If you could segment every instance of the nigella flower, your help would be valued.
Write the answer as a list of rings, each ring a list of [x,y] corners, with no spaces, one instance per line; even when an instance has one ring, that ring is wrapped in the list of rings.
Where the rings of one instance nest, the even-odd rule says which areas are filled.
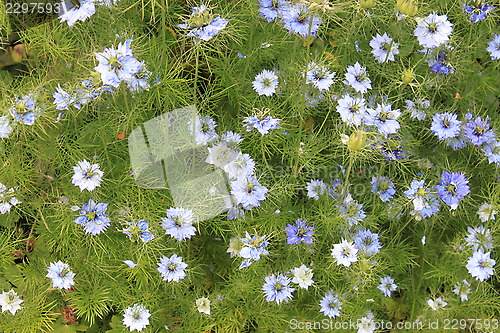
[[[347,71],[345,75],[346,79],[344,80],[344,84],[349,85],[354,88],[357,92],[362,94],[367,93],[368,89],[372,89],[371,85],[371,81],[366,72],[366,68],[361,66],[358,61],[352,66],[348,66]]]
[[[495,139],[490,139],[492,140],[487,141],[482,148],[483,151],[485,155],[488,159],[489,163],[496,163],[497,166],[500,166],[500,143],[499,141]]]
[[[476,119],[468,121],[464,128],[465,134],[474,145],[478,146],[494,138],[496,134],[491,130],[489,122],[489,116],[484,119],[480,117],[476,117]]]
[[[343,265],[348,267],[354,262],[358,261],[356,254],[357,254],[358,250],[354,245],[353,242],[349,242],[343,238],[341,243],[335,244],[333,245],[333,249],[331,250],[331,254],[337,262],[337,265]]]
[[[221,141],[216,145],[211,146],[213,147],[208,147],[209,154],[205,162],[213,165],[220,168],[224,168],[228,164],[236,159],[239,153],[239,152],[228,147],[228,143]]]
[[[352,198],[351,194],[348,193],[344,198],[342,203],[338,207],[339,216],[344,219],[345,219],[347,223],[351,226],[357,224],[362,221],[366,216],[366,214],[362,208],[364,204],[359,204]]]
[[[453,73],[454,69],[453,67],[448,60],[448,51],[444,50],[440,50],[435,57],[429,60],[430,70],[438,75],[443,74],[447,75]]]
[[[337,112],[340,114],[341,118],[347,125],[351,125],[360,126],[362,122],[367,118],[367,112],[366,103],[365,99],[360,96],[352,97],[346,94],[342,98],[338,100],[338,105],[336,108]]]
[[[7,190],[7,188],[4,184],[0,183],[0,214],[4,214],[10,212],[11,207],[21,203],[13,194],[15,190],[15,188],[11,188]]]
[[[202,313],[206,313],[204,314],[210,315],[210,306],[211,302],[208,298],[204,297],[197,299],[195,302],[199,312]]]
[[[498,34],[489,42],[488,43],[488,47],[485,49],[489,52],[492,59],[492,60],[496,60],[500,59],[500,34]]]
[[[72,177],[72,184],[79,187],[82,192],[85,189],[89,191],[93,191],[97,187],[99,187],[102,180],[103,172],[98,168],[100,167],[98,163],[94,164],[90,164],[88,161],[84,160],[83,161],[79,161],[77,165],[73,167],[74,173]]]
[[[182,24],[178,24],[178,27],[185,29],[191,29],[187,35],[187,36],[191,36],[201,40],[208,41],[218,34],[221,30],[225,28],[229,21],[222,18],[219,15],[211,14],[206,5],[203,4],[198,7],[194,7],[191,9],[192,13],[187,22]]]
[[[371,125],[376,126],[380,134],[386,135],[396,133],[400,126],[400,125],[397,119],[401,114],[400,109],[392,110],[391,104],[378,104],[376,109],[368,109],[367,124]]]
[[[191,132],[194,136],[195,141],[197,145],[203,145],[208,143],[218,138],[218,134],[217,134],[215,129],[217,126],[216,122],[211,118],[207,116],[203,117],[196,116],[195,118],[190,121],[190,128]]]
[[[371,183],[372,187],[371,192],[374,193],[378,194],[380,198],[383,202],[386,202],[390,200],[396,192],[394,188],[394,183],[386,177],[384,176],[379,177],[381,178],[372,177],[372,181]]]
[[[84,229],[87,234],[97,235],[106,230],[110,223],[110,219],[106,216],[106,212],[108,204],[106,203],[100,203],[96,204],[91,198],[88,203],[84,203],[81,208],[79,214],[80,216],[76,218],[73,222],[81,225]]]
[[[485,19],[488,13],[493,11],[496,7],[488,4],[483,4],[480,6],[474,5],[476,4],[470,5],[466,3],[465,2],[463,7],[465,12],[470,15],[470,22],[472,23],[476,23]]]
[[[328,317],[333,318],[340,316],[340,311],[343,303],[339,300],[339,296],[338,294],[333,292],[334,291],[329,291],[331,292],[326,293],[322,300],[321,300],[319,305],[321,306],[320,312],[324,313],[324,315]]]
[[[321,180],[312,180],[308,182],[307,183],[306,187],[307,191],[307,197],[312,198],[318,201],[320,196],[326,193],[327,189],[327,187],[325,183]]]
[[[413,215],[418,219],[429,217],[437,213],[439,210],[440,203],[436,194],[430,191],[425,185],[425,180],[412,180],[410,187],[411,188],[403,193],[413,201],[414,207]]]
[[[287,240],[288,244],[298,244],[303,243],[309,245],[313,244],[312,236],[314,233],[314,226],[308,226],[305,221],[301,220],[302,219],[297,219],[295,225],[288,224],[285,230],[288,236]]]
[[[461,128],[461,122],[457,118],[456,114],[445,112],[447,113],[438,113],[433,116],[433,121],[430,130],[438,136],[439,140],[442,140],[448,138],[452,138],[458,136],[460,132]]]
[[[469,182],[461,172],[454,173],[450,173],[446,171],[443,171],[441,180],[439,181],[439,185],[435,186],[438,192],[439,197],[448,205],[454,210],[458,208],[459,200],[463,199],[466,195],[470,193],[470,189],[468,185]]]
[[[444,139],[445,144],[450,147],[454,150],[457,150],[466,147],[469,141],[464,132],[463,127],[462,127],[458,135],[459,136]]]
[[[314,283],[312,279],[314,273],[313,273],[312,269],[305,266],[306,265],[301,265],[300,267],[296,267],[291,270],[291,272],[294,276],[292,280],[292,282],[298,284],[300,288],[306,289]]]
[[[278,128],[280,119],[268,116],[262,119],[255,115],[253,116],[246,117],[243,121],[247,131],[251,131],[253,129],[257,129],[261,135],[268,134],[270,130]]]
[[[105,48],[103,52],[96,54],[96,58],[100,64],[93,69],[100,73],[103,84],[112,86],[113,87],[118,87],[122,81],[128,80],[132,80],[134,75],[142,69],[142,65],[132,54],[132,50],[130,46],[132,39],[128,39],[125,43],[119,43],[117,49],[111,48]]]
[[[424,120],[427,115],[426,108],[427,110],[430,106],[430,100],[428,100],[416,99],[415,101],[407,100],[405,101],[406,105],[406,111],[411,112],[410,118],[415,118],[419,120]]]
[[[367,316],[362,317],[362,318],[357,320],[357,324],[356,326],[358,329],[357,333],[373,333],[377,329],[377,325],[374,320],[374,317],[371,311],[367,311]]]
[[[268,189],[260,184],[257,180],[254,175],[243,175],[236,180],[230,182],[231,189],[231,193],[234,197],[237,204],[241,204],[244,209],[250,210],[251,208],[260,206],[260,201],[261,201],[266,199],[265,194],[267,193]]]
[[[269,302],[275,301],[279,305],[283,301],[288,302],[293,297],[292,292],[296,290],[296,289],[289,286],[290,282],[291,282],[290,278],[286,277],[282,274],[275,275],[273,273],[272,275],[265,277],[265,282],[262,289],[266,295],[266,301]]]
[[[125,221],[130,226],[126,229],[122,230],[122,233],[123,232],[132,239],[133,236],[136,236],[140,238],[143,242],[147,242],[155,238],[153,234],[148,230],[148,222],[144,220],[141,220],[137,222],[137,224],[134,222]]]
[[[131,307],[125,309],[123,317],[123,325],[127,327],[132,331],[140,331],[148,325],[149,325],[149,318],[151,315],[148,309],[144,305],[140,305],[136,303]]]
[[[33,125],[35,121],[38,117],[40,113],[41,109],[36,103],[36,95],[32,93],[22,97],[22,99],[16,98],[15,105],[9,110],[11,115],[14,119],[15,123],[16,122],[22,123],[26,125]]]
[[[469,234],[466,236],[465,241],[467,241],[467,246],[471,246],[474,251],[481,250],[490,250],[494,248],[493,244],[493,240],[489,229],[487,229],[483,226],[479,226],[474,228],[468,227]]]
[[[379,279],[381,283],[377,288],[382,291],[383,295],[386,297],[390,297],[392,292],[397,290],[398,286],[394,283],[394,279],[389,276],[385,276],[385,277]]]
[[[364,253],[368,258],[375,254],[379,252],[382,247],[380,243],[378,238],[378,234],[370,232],[370,229],[365,230],[361,229],[357,234],[354,239],[354,246],[358,249],[360,253]]]
[[[67,22],[68,26],[72,27],[77,21],[84,21],[95,13],[96,9],[93,0],[82,0],[78,1],[76,6],[74,2],[69,2],[73,7],[68,10],[67,5],[68,1],[63,1],[60,5],[60,12],[59,14],[60,22]]]
[[[69,93],[64,90],[58,85],[56,88],[56,93],[55,91],[52,95],[54,98],[54,102],[52,103],[56,105],[56,110],[67,110],[71,104],[72,104],[76,101],[76,97],[72,94]]]
[[[256,75],[254,81],[252,82],[253,88],[259,95],[271,96],[275,93],[279,82],[278,77],[274,71],[266,70],[264,69],[262,72]]]
[[[427,302],[427,303],[431,308],[432,310],[436,311],[441,309],[448,305],[448,303],[441,299],[443,298],[440,297],[436,299],[429,299]]]
[[[245,259],[250,259],[256,261],[260,260],[260,255],[267,255],[270,253],[265,249],[269,243],[266,239],[267,235],[260,236],[258,235],[251,237],[247,231],[246,233],[246,237],[240,239],[243,243],[243,247],[240,251],[239,256]]]
[[[235,159],[226,165],[225,164],[224,169],[228,174],[230,179],[235,180],[241,177],[246,176],[250,176],[254,174],[255,167],[255,163],[253,159],[252,159],[250,155],[239,152]]]
[[[312,17],[313,13],[309,11],[306,4],[302,3],[298,3],[298,4],[290,6],[286,8],[282,11],[282,22],[285,23],[283,28],[287,29],[291,33],[299,33],[304,39],[308,36],[315,36],[319,28],[319,25],[322,21],[320,17],[313,16]]]
[[[52,279],[52,287],[55,288],[66,289],[70,289],[74,285],[74,281],[75,273],[71,271],[69,265],[59,261],[54,263],[50,263],[48,270],[47,268],[48,274],[45,276]]]
[[[188,265],[182,261],[182,257],[178,257],[177,254],[174,254],[169,258],[163,255],[158,264],[159,267],[157,269],[163,277],[163,280],[169,281],[173,281],[177,282],[181,279],[186,277],[185,269]]]
[[[136,73],[134,73],[130,79],[126,79],[125,81],[131,92],[135,92],[147,90],[151,87],[149,82],[152,74],[152,72],[147,69],[146,70],[145,63],[141,61],[140,63],[141,67]]]
[[[9,122],[8,116],[6,115],[4,116],[0,116],[0,138],[8,138],[12,131],[13,130]]]
[[[439,46],[449,40],[449,36],[453,30],[452,26],[453,24],[448,21],[446,15],[439,15],[432,13],[423,19],[417,24],[417,28],[414,30],[414,34],[417,38],[419,42],[423,47],[428,48],[434,48]]]
[[[228,248],[226,252],[227,253],[229,253],[231,258],[236,257],[234,256],[239,256],[242,248],[243,248],[244,244],[241,238],[239,238],[231,237],[230,240]]]
[[[167,209],[167,217],[162,219],[162,224],[161,226],[165,229],[165,233],[180,241],[187,239],[196,234],[196,228],[192,224],[194,220],[194,214],[192,210],[180,207],[178,208],[171,208]]]
[[[399,54],[398,44],[391,39],[385,32],[382,36],[377,33],[377,35],[373,37],[369,44],[372,48],[372,53],[374,54],[375,58],[379,63],[383,63],[389,61],[395,61],[394,55]]]
[[[485,202],[479,207],[479,209],[477,213],[478,214],[481,221],[482,222],[486,222],[489,220],[495,220],[495,216],[498,212],[497,211],[493,209],[493,205]]]
[[[2,290],[2,294],[0,294],[0,304],[2,307],[2,312],[9,311],[14,316],[17,310],[21,310],[21,306],[19,305],[25,300],[21,300],[17,294],[12,288],[10,291],[6,292]]]
[[[474,252],[472,257],[469,257],[468,263],[467,263],[466,267],[473,278],[474,277],[480,281],[484,281],[494,274],[493,266],[497,263],[495,260],[490,258],[490,252],[484,253],[482,249],[477,250],[479,251]]]
[[[306,78],[306,83],[311,84],[320,90],[328,90],[333,83],[333,78],[336,74],[335,72],[331,73],[328,67],[318,65],[314,62],[310,62],[308,66],[308,70],[305,74]]]
[[[460,296],[461,300],[461,302],[467,301],[468,299],[468,295],[470,294],[471,290],[470,286],[472,285],[465,279],[461,281],[463,282],[457,282],[455,285],[455,289],[452,290],[453,293]]]
[[[270,22],[282,16],[283,12],[287,9],[287,0],[259,0],[259,12],[261,16],[269,22]]]

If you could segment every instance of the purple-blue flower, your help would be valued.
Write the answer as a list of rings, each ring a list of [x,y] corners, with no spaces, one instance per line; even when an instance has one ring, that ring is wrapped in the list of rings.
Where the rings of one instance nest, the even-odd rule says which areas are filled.
[[[465,134],[474,145],[478,146],[494,138],[495,138],[495,133],[491,130],[489,122],[489,118],[484,119],[480,117],[476,117],[473,121],[472,119],[466,124],[464,128]]]
[[[368,258],[375,254],[379,252],[382,247],[379,241],[377,233],[372,233],[369,229],[365,230],[361,229],[357,234],[354,240],[354,244],[355,248],[357,248],[360,253],[364,253]]]
[[[261,16],[269,22],[270,22],[282,16],[283,11],[287,9],[287,0],[259,0],[259,12]]]
[[[288,244],[299,244],[303,242],[308,245],[313,244],[312,236],[314,232],[314,226],[307,226],[305,221],[301,220],[302,219],[297,219],[295,225],[288,224],[288,225],[285,229],[288,237],[287,240]]]
[[[121,231],[131,238],[134,236],[138,236],[143,242],[147,242],[155,238],[153,234],[148,230],[148,222],[144,220],[140,220],[140,221],[136,223],[132,221],[132,222],[126,221],[129,225],[129,227]]]
[[[192,13],[187,22],[182,24],[178,24],[178,27],[186,29],[191,29],[187,35],[206,41],[208,41],[218,34],[221,30],[225,28],[229,21],[221,18],[219,15],[215,15],[210,13],[206,5],[200,5],[202,6],[192,8]]]
[[[320,17],[312,16],[313,13],[307,10],[307,5],[303,3],[298,3],[283,10],[282,15],[282,22],[285,23],[284,28],[288,30],[291,33],[299,33],[302,37],[306,38],[308,35],[315,36],[318,29],[319,29],[319,25],[322,21]],[[309,23],[312,19],[312,24]]]
[[[482,6],[470,5],[465,3],[463,8],[466,13],[471,15],[470,16],[470,22],[472,23],[476,23],[485,19],[488,13],[493,11],[496,7],[488,4],[483,4]]]
[[[111,221],[105,214],[107,209],[108,203],[100,203],[96,204],[91,198],[88,203],[84,203],[81,208],[79,214],[80,216],[76,218],[73,222],[81,225],[84,229],[87,234],[97,235],[106,230],[109,225]]]
[[[439,181],[439,185],[434,186],[438,192],[439,197],[448,205],[454,210],[458,208],[459,200],[463,199],[466,195],[470,193],[470,189],[468,185],[469,182],[462,173],[458,172],[454,173],[450,173],[446,171],[443,171],[441,180]]]
[[[431,71],[437,74],[443,74],[447,75],[451,73],[453,73],[454,67],[449,63],[448,59],[448,55],[447,51],[440,51],[435,59],[433,59],[433,63],[430,67]]]
[[[414,206],[414,210],[410,213],[416,216],[417,221],[418,220],[429,217],[435,214],[439,211],[440,202],[436,193],[431,191],[429,188],[425,187],[425,180],[412,180],[409,190],[405,191],[404,193],[408,198],[412,199]]]
[[[372,187],[371,192],[374,193],[378,194],[380,198],[383,202],[386,202],[390,200],[396,192],[394,188],[394,183],[386,177],[384,176],[379,177],[381,178],[372,177],[372,181],[371,183]]]

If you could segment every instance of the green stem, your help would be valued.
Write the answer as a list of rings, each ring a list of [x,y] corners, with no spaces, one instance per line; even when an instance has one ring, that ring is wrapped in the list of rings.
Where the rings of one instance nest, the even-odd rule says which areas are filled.
[[[194,100],[196,105],[198,101],[198,89],[197,85],[199,66],[199,50],[198,45],[195,45],[195,63],[194,82]]]
[[[347,194],[347,189],[349,185],[348,183],[350,174],[352,167],[354,159],[354,158],[351,153],[349,156],[349,162],[348,167],[346,171],[346,175],[344,183],[343,192],[340,194],[344,196]]]

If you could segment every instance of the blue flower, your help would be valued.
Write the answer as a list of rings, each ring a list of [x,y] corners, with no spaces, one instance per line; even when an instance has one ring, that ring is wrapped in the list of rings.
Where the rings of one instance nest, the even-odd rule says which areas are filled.
[[[411,212],[412,215],[415,215],[417,220],[429,217],[435,214],[439,211],[440,202],[438,199],[437,194],[432,192],[427,188],[425,186],[425,180],[412,180],[409,190],[405,191],[404,193],[408,198],[412,199],[414,206],[414,211]]]
[[[65,91],[58,85],[56,88],[57,91],[52,94],[54,98],[54,102],[52,103],[56,105],[56,110],[67,110],[71,104],[75,102],[76,98],[75,96]]]
[[[394,183],[386,177],[384,176],[379,177],[381,178],[372,177],[372,181],[371,183],[372,187],[371,192],[374,193],[378,194],[380,198],[383,202],[386,202],[390,200],[396,192],[394,188]]]
[[[10,113],[16,122],[22,123],[26,125],[33,125],[35,121],[38,117],[40,113],[40,108],[36,104],[36,94],[29,94],[24,96],[20,99],[16,98],[15,106],[10,109]]]
[[[287,240],[288,244],[299,244],[303,242],[308,245],[313,244],[312,236],[314,232],[314,226],[307,226],[305,221],[301,220],[302,219],[297,219],[295,225],[288,224],[288,225],[285,229],[288,237]]]
[[[318,65],[314,62],[310,62],[308,66],[308,70],[306,73],[302,72],[302,74],[306,76],[306,83],[311,84],[320,90],[328,90],[333,83],[333,78],[336,74],[335,72],[331,73],[329,68],[322,66]]]
[[[165,233],[180,241],[187,239],[196,234],[196,228],[192,224],[194,220],[194,215],[192,210],[179,207],[180,208],[171,208],[167,209],[167,217],[162,219],[162,224],[161,226],[165,229]]]
[[[264,69],[263,71],[256,75],[254,81],[252,81],[252,85],[254,90],[260,95],[271,96],[276,92],[276,88],[278,87],[279,81],[278,77],[274,71]]]
[[[264,117],[266,118],[261,119],[257,116],[253,115],[255,116],[246,117],[243,121],[247,131],[251,131],[254,128],[258,130],[261,135],[263,135],[268,134],[270,130],[277,128],[278,128],[280,120],[281,119],[274,118],[270,116]]]
[[[137,224],[134,222],[127,222],[130,226],[126,229],[122,230],[122,233],[123,232],[131,238],[134,236],[138,236],[143,242],[147,242],[155,238],[153,234],[152,233],[148,231],[148,222],[144,220],[140,220]]]
[[[60,13],[59,17],[62,22],[67,22],[68,26],[72,27],[77,21],[84,21],[95,13],[96,9],[93,0],[79,0],[77,5],[67,10],[66,5],[64,5],[68,2],[62,2],[60,9]]]
[[[468,181],[463,174],[459,172],[455,173],[450,173],[446,171],[443,171],[441,180],[439,181],[439,185],[435,186],[438,192],[439,197],[448,205],[454,210],[458,208],[459,200],[463,199],[466,195],[470,193],[470,190],[468,185]]]
[[[363,204],[358,203],[352,198],[351,194],[347,194],[344,198],[342,204],[338,206],[338,211],[341,218],[345,219],[347,223],[351,226],[357,224],[362,221],[366,216],[366,214],[362,208]]]
[[[270,22],[282,16],[283,11],[287,9],[287,0],[259,0],[259,12],[261,16],[269,22]]]
[[[439,74],[443,74],[447,75],[451,73],[453,73],[454,69],[452,65],[447,60],[448,56],[447,51],[442,51],[438,52],[437,57],[432,61],[432,65],[430,65],[430,70],[438,75]]]
[[[488,159],[489,163],[496,163],[497,166],[500,166],[500,143],[497,139],[494,139],[487,141],[482,148],[483,151],[485,155]]]
[[[370,257],[375,254],[379,252],[382,247],[380,243],[378,238],[378,234],[370,232],[370,229],[365,230],[361,229],[357,234],[354,239],[354,243],[355,247],[362,253],[366,254],[367,257]]]
[[[191,29],[187,35],[206,41],[208,41],[218,34],[221,30],[225,28],[229,21],[221,18],[219,15],[215,15],[210,13],[206,5],[202,5],[198,7],[194,7],[191,9],[192,13],[187,22],[182,24],[178,24],[178,27],[185,29]]]
[[[382,291],[382,292],[385,297],[389,297],[391,296],[391,292],[396,290],[399,287],[395,284],[394,283],[394,279],[389,276],[386,276],[380,279],[381,284],[377,287],[377,288]]]
[[[4,116],[0,116],[0,138],[8,138],[13,129],[12,128],[9,122],[8,116],[6,115]]]
[[[267,235],[261,236],[256,235],[252,237],[246,231],[246,237],[240,239],[243,243],[243,247],[240,252],[239,256],[245,259],[251,259],[257,262],[260,258],[260,255],[267,255],[270,253],[265,249],[269,243],[266,239]]]
[[[494,248],[493,241],[491,234],[490,229],[488,229],[483,226],[479,226],[474,228],[468,227],[469,234],[466,236],[465,241],[467,242],[466,246],[471,246],[474,251],[483,250],[490,250]]]
[[[379,133],[386,135],[396,133],[400,126],[400,125],[397,119],[401,114],[400,109],[392,110],[391,104],[378,104],[376,109],[368,109],[369,114],[367,123],[377,127]]]
[[[478,146],[494,138],[496,134],[490,129],[489,118],[483,119],[481,117],[477,117],[473,120],[471,120],[467,123],[464,128],[465,134],[474,145]]]
[[[479,7],[475,5],[464,4],[463,8],[466,13],[471,15],[470,16],[470,22],[472,23],[476,23],[485,19],[488,13],[493,11],[496,7],[493,6],[488,4],[483,4],[483,5]]]
[[[265,194],[267,193],[268,189],[260,184],[253,175],[244,175],[236,180],[230,182],[231,188],[231,193],[234,197],[237,204],[241,204],[244,209],[250,210],[251,208],[260,206],[260,201],[261,201],[266,199]]]
[[[269,302],[276,301],[278,305],[283,301],[287,302],[293,297],[292,292],[296,290],[296,289],[289,286],[291,279],[281,274],[276,275],[272,274],[272,275],[265,277],[265,282],[262,288],[266,295],[266,301]]]
[[[55,288],[66,289],[70,289],[74,285],[74,281],[75,273],[71,271],[68,264],[59,261],[55,263],[50,263],[48,270],[47,268],[48,274],[45,276],[52,279],[52,287]]]
[[[431,125],[431,131],[435,133],[438,136],[439,140],[443,140],[447,138],[452,138],[458,136],[460,132],[461,128],[461,122],[457,119],[457,115],[452,113],[438,113],[433,116],[433,121]]]
[[[492,60],[496,60],[500,59],[500,34],[497,34],[492,40],[488,42],[488,46],[486,49],[490,54]]]
[[[158,264],[159,267],[157,269],[163,277],[163,280],[169,281],[173,281],[177,282],[181,279],[186,277],[185,269],[188,265],[182,261],[182,257],[178,257],[177,254],[174,254],[169,258],[163,255]]]
[[[320,312],[324,313],[324,315],[328,317],[333,318],[340,316],[340,313],[341,307],[343,303],[339,300],[338,295],[339,294],[332,292],[334,291],[329,291],[331,292],[326,293],[322,300],[321,300],[319,305],[321,306]]]
[[[88,203],[84,203],[81,208],[79,214],[80,216],[76,218],[73,222],[81,225],[84,229],[87,234],[97,235],[106,230],[109,225],[111,221],[105,214],[107,209],[108,203],[100,203],[96,204],[91,198]]]
[[[319,29],[319,25],[322,21],[320,17],[312,16],[312,13],[308,11],[306,4],[302,3],[297,4],[284,9],[282,13],[282,22],[285,23],[284,28],[288,30],[291,33],[299,33],[305,39],[308,35],[315,36],[318,29]],[[312,23],[310,23],[312,19]]]

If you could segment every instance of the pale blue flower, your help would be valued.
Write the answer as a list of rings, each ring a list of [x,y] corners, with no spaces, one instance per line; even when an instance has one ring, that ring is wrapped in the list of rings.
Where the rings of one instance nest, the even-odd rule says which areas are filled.
[[[243,208],[249,210],[255,207],[260,206],[260,201],[267,199],[265,195],[268,191],[267,188],[261,185],[253,175],[248,176],[244,176],[240,177],[236,180],[230,182],[231,189],[231,193],[234,197],[237,204],[241,204]]]
[[[106,230],[110,223],[110,219],[106,216],[106,212],[108,204],[106,203],[100,203],[96,204],[91,198],[88,203],[84,203],[81,208],[79,214],[80,216],[76,218],[73,222],[81,225],[84,229],[87,234],[97,235]]]
[[[395,283],[394,285],[394,279],[389,276],[384,276],[386,277],[380,278],[380,280],[381,284],[377,287],[378,289],[382,291],[382,292],[385,297],[389,297],[391,296],[391,292],[396,291],[398,287]]]
[[[275,301],[279,305],[283,301],[287,302],[293,298],[292,291],[293,293],[296,289],[289,286],[291,279],[281,274],[276,275],[272,274],[272,275],[265,277],[265,282],[262,288],[266,295],[266,301],[271,302]]]
[[[52,287],[55,288],[66,289],[70,289],[74,285],[74,281],[75,273],[71,271],[68,264],[59,261],[54,263],[50,263],[48,270],[47,268],[48,274],[45,276],[52,279]]]
[[[198,7],[194,7],[191,9],[192,13],[187,22],[182,24],[178,24],[178,27],[185,29],[191,29],[187,35],[187,36],[191,36],[201,40],[208,41],[218,34],[221,30],[225,28],[229,21],[222,18],[218,15],[211,14],[208,9],[206,5],[203,4]]]
[[[84,21],[95,13],[96,9],[93,0],[78,0],[78,5],[74,5],[74,3],[67,1],[63,1],[60,6],[59,18],[61,22],[67,22],[68,26],[72,27],[77,21]],[[72,7],[68,9],[68,3],[70,3]]]
[[[343,303],[339,300],[338,294],[333,292],[334,291],[329,291],[331,292],[326,293],[322,300],[321,300],[319,305],[321,306],[320,312],[324,313],[324,315],[328,317],[333,318],[340,316],[340,312]]]
[[[16,122],[22,123],[26,125],[33,125],[35,121],[39,116],[41,111],[40,107],[36,103],[36,94],[32,94],[24,95],[21,99],[17,98],[14,106],[9,110],[11,115],[14,119],[15,123]]]
[[[178,208],[171,208],[167,209],[167,217],[162,219],[162,226],[167,234],[180,241],[187,239],[196,234],[196,228],[192,224],[194,221],[194,214],[192,210],[180,207]]]
[[[13,130],[9,122],[8,116],[6,115],[0,117],[0,138],[8,138],[12,131]]]
[[[178,257],[177,254],[174,254],[169,258],[163,255],[158,264],[159,267],[157,269],[163,277],[163,280],[169,281],[173,281],[177,282],[182,279],[186,277],[185,269],[188,265],[182,261],[182,257]]]
[[[149,231],[148,226],[148,222],[144,220],[141,220],[136,223],[132,221],[131,222],[127,221],[125,222],[130,225],[129,226],[129,227],[121,231],[131,238],[135,236],[139,237],[143,242],[147,242],[155,238],[155,236]]]

